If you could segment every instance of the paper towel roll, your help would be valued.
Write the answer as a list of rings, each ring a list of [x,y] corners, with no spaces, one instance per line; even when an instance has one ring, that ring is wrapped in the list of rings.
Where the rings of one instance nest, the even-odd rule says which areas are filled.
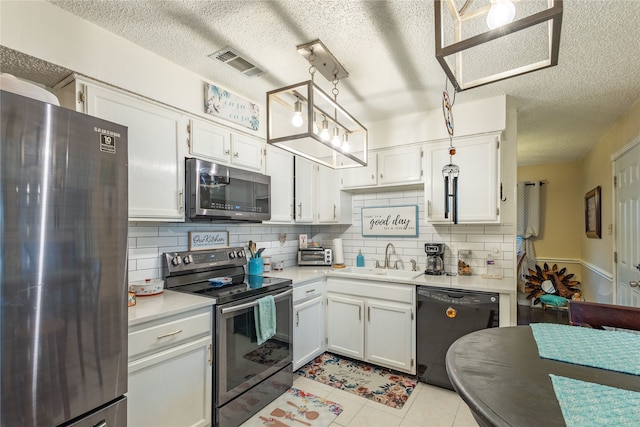
[[[336,265],[344,265],[344,254],[343,250],[342,239],[338,238],[339,239],[333,239],[333,264]]]

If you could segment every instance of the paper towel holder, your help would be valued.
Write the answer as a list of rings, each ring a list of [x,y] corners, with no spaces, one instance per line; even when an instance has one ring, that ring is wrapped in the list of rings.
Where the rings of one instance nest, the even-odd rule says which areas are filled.
[[[345,268],[343,247],[342,244],[342,239],[333,239],[333,263],[332,267],[337,269],[340,268]]]

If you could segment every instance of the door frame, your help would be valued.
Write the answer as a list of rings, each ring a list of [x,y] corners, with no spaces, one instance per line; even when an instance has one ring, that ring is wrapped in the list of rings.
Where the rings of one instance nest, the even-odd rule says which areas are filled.
[[[613,241],[613,248],[615,253],[618,253],[617,229],[618,225],[617,220],[617,198],[616,189],[614,185],[615,171],[615,162],[625,155],[625,154],[633,149],[636,145],[640,145],[640,135],[635,136],[631,141],[626,144],[620,149],[613,153],[610,158],[611,164],[611,172],[612,176],[611,183],[612,194],[613,196],[611,200],[612,206],[612,218],[614,226]],[[618,279],[617,262],[612,259],[613,269],[612,267],[613,277],[613,303],[617,305],[618,297]]]

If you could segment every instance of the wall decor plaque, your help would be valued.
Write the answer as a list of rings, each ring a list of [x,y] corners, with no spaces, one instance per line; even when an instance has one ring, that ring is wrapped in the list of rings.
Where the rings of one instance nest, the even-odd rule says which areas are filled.
[[[600,206],[601,188],[602,187],[598,186],[585,194],[585,233],[588,238],[601,238],[601,210]]]
[[[205,94],[204,107],[205,113],[218,117],[249,128],[253,130],[258,130],[259,126],[259,108],[258,104],[253,103],[230,92],[220,88],[216,85],[205,83]]]
[[[401,206],[365,207],[361,207],[362,231],[362,237],[382,236],[389,237],[418,237],[418,205],[400,205]]]
[[[220,230],[218,231],[197,232],[193,231],[188,233],[189,237],[188,248],[191,251],[206,250],[229,247],[229,235],[227,230]]]

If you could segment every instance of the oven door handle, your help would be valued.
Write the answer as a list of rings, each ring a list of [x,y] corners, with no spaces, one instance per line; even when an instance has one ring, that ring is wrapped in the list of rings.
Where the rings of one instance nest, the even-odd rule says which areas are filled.
[[[222,308],[221,311],[222,314],[225,314],[233,312],[238,311],[258,305],[257,299],[254,301],[234,306],[227,308]],[[289,295],[292,294],[292,289],[287,290],[287,291],[274,295],[274,300],[277,300]]]

